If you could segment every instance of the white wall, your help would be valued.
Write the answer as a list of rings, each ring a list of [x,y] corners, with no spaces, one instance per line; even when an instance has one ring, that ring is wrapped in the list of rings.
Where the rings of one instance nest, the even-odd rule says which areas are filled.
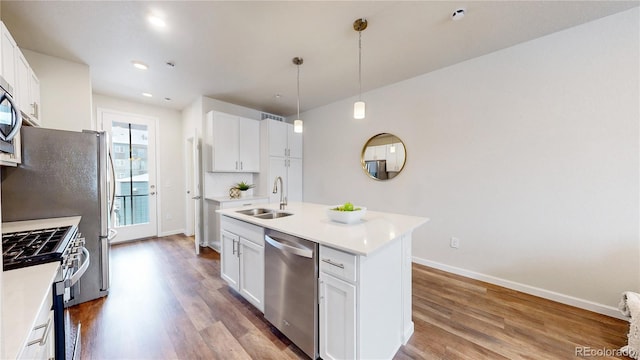
[[[414,232],[413,252],[416,261],[619,317],[616,306],[624,290],[640,291],[639,182],[639,121],[640,117],[639,64],[639,12],[637,8],[363,94],[367,107],[367,119],[352,120],[352,98],[303,113],[305,124],[304,200],[329,204],[350,201],[378,210],[430,217],[431,221]],[[368,137],[386,131],[403,138],[407,151],[407,167],[397,178],[384,182],[370,180],[360,168],[360,152]],[[460,249],[448,247],[452,236],[460,238]]]
[[[76,131],[87,129],[95,130],[92,115],[92,89],[89,66],[38,53],[30,50],[22,49],[23,54],[38,77],[40,82],[41,105],[40,109],[42,126],[48,128]]]
[[[97,120],[97,108],[101,108],[156,118],[158,119],[158,127],[157,131],[159,141],[156,145],[158,170],[157,177],[159,191],[158,196],[160,232],[159,236],[162,236],[184,232],[184,219],[185,205],[183,198],[185,183],[183,166],[182,121],[179,111],[132,102],[99,94],[93,94],[93,116]]]

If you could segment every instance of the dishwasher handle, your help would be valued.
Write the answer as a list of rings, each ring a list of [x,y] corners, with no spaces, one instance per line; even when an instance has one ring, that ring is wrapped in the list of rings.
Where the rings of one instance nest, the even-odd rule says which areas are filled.
[[[288,252],[302,257],[309,258],[313,258],[313,250],[303,246],[299,247],[292,246],[281,242],[282,240],[275,237],[272,237],[268,235],[265,235],[265,241],[274,247],[284,252]]]

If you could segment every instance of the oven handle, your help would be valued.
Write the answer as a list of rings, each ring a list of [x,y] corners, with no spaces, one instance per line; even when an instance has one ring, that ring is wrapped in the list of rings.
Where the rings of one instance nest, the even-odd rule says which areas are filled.
[[[85,273],[89,266],[90,262],[90,254],[86,248],[82,246],[82,252],[84,256],[84,260],[85,259],[80,267],[72,276],[64,281],[65,287],[69,288],[79,281],[80,277]]]

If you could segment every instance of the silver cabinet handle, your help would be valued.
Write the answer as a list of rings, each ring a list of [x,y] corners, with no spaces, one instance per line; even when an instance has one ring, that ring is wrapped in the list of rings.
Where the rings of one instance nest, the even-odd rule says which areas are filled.
[[[33,340],[27,343],[27,346],[31,346],[37,344],[41,345],[39,346],[44,346],[46,343],[48,338],[49,328],[51,322],[51,318],[48,318],[47,322],[48,323],[39,325],[33,328],[34,331],[39,329],[44,328],[44,331],[41,338],[36,340]]]
[[[333,262],[332,260],[327,258],[323,258],[322,261],[329,264],[340,268],[343,269],[345,268],[344,264],[340,263]]]
[[[240,170],[243,170],[243,163],[244,162],[240,161]]]

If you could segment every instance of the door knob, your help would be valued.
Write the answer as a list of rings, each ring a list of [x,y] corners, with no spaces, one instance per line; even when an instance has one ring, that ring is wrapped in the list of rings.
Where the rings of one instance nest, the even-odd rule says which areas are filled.
[[[195,196],[191,198],[195,200],[200,200],[201,198],[201,196]]]
[[[150,195],[154,195],[157,193],[154,192],[150,192]]]

